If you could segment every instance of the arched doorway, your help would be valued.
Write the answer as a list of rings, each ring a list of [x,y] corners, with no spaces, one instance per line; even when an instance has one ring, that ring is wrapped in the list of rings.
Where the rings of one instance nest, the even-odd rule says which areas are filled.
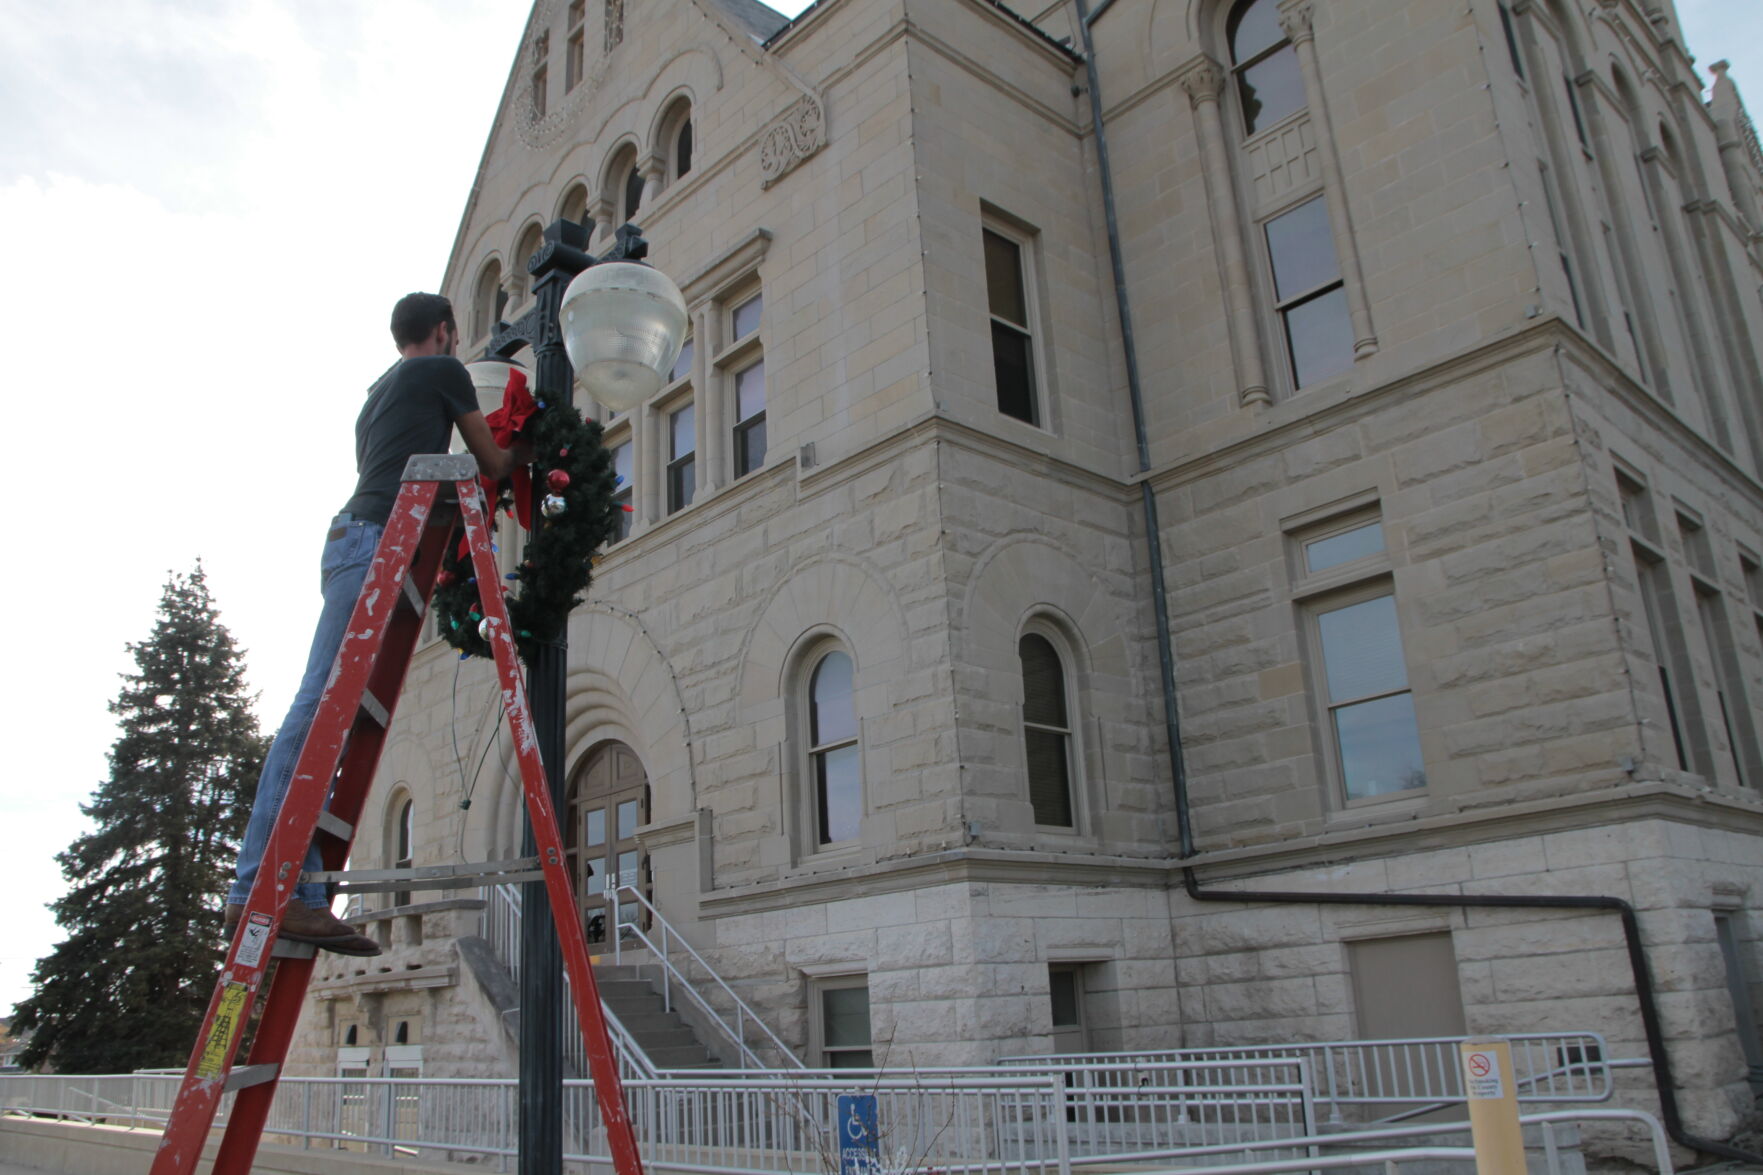
[[[564,833],[566,854],[581,906],[581,914],[589,944],[608,942],[607,887],[636,886],[646,899],[652,895],[649,864],[636,838],[636,830],[649,820],[649,785],[640,761],[627,745],[611,741],[595,748],[572,775],[568,791],[568,818]],[[626,923],[639,921],[636,904],[625,902],[619,916]]]

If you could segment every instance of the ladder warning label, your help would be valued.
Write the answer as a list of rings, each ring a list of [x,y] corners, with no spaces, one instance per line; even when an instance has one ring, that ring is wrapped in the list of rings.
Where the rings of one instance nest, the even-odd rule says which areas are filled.
[[[1499,1055],[1492,1050],[1477,1050],[1464,1053],[1464,1070],[1467,1098],[1474,1100],[1500,1099],[1505,1097]]]
[[[212,1026],[195,1071],[196,1078],[210,1080],[222,1076],[235,1038],[242,1024],[249,1002],[249,993],[246,984],[234,982],[225,986],[214,1013]]]
[[[267,914],[255,913],[250,915],[241,929],[236,959],[238,965],[255,968],[260,965],[269,937],[273,921]]]

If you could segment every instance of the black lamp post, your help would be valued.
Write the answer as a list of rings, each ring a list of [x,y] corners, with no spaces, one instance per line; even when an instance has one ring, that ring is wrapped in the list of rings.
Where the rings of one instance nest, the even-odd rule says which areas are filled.
[[[519,1059],[519,1175],[560,1175],[562,1168],[562,1067],[565,1000],[563,996],[561,954],[543,881],[525,883],[522,893]],[[587,254],[589,227],[560,218],[544,229],[542,246],[527,263],[533,278],[533,305],[513,323],[500,322],[485,352],[485,359],[507,359],[523,346],[531,346],[535,357],[534,397],[541,402],[571,405],[576,372],[565,344],[565,296],[575,276],[602,262],[640,262],[649,247],[633,224],[619,228],[613,248],[598,258]],[[528,689],[540,754],[555,809],[566,819],[564,769],[564,727],[567,630],[535,652],[528,666]],[[529,822],[523,838],[523,855],[537,851]],[[595,346],[591,341],[575,345],[576,352]],[[629,362],[629,356],[609,355],[605,359]],[[545,493],[541,483],[534,484],[535,498]]]

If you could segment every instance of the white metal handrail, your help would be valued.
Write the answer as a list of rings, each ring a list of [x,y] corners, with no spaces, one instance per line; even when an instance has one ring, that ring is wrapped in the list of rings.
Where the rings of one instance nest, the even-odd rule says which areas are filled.
[[[874,1096],[888,1166],[974,1175],[1070,1175],[1073,1167],[1129,1163],[1143,1171],[1217,1172],[1244,1175],[1474,1155],[1470,1148],[1425,1146],[1366,1152],[1366,1144],[1464,1135],[1466,1122],[1265,1138],[1220,1138],[1196,1144],[1077,1155],[1070,1149],[1076,1126],[1083,1123],[1072,1094],[1058,1077],[977,1069],[888,1073],[848,1070],[706,1075],[706,1080],[635,1079],[626,1086],[627,1105],[645,1155],[652,1163],[707,1175],[815,1175],[836,1167],[837,1098],[850,1092]],[[483,1156],[503,1163],[515,1154],[519,1088],[515,1081],[406,1078],[288,1078],[283,1080],[265,1133],[304,1145],[378,1149],[442,1157]],[[95,1116],[109,1125],[162,1126],[178,1086],[177,1074],[86,1076],[0,1075],[0,1110],[90,1121],[97,1101],[112,1107]],[[1655,1117],[1637,1109],[1580,1109],[1523,1115],[1521,1122],[1541,1129],[1546,1168],[1561,1171],[1557,1125],[1592,1121],[1626,1121],[1646,1127],[1660,1175],[1672,1175],[1669,1145]],[[608,1162],[591,1082],[565,1082],[568,1160]],[[1145,1088],[1149,1105],[1174,1095],[1205,1106],[1205,1085],[1185,1083]],[[1273,1083],[1266,1089],[1217,1084],[1221,1107],[1256,1092],[1290,1095],[1299,1083]],[[1196,1167],[1193,1161],[1225,1156],[1236,1161]],[[1195,1072],[1210,1082],[1229,1065]],[[1121,1087],[1108,1095],[1122,1105],[1131,1091]]]
[[[648,899],[632,886],[620,886],[608,891],[615,962],[622,962],[623,939],[627,932],[644,944],[662,967],[664,1007],[672,1011],[672,986],[676,982],[695,1007],[715,1024],[725,1038],[734,1046],[740,1069],[765,1070],[772,1069],[746,1042],[747,1023],[751,1023],[785,1063],[787,1069],[803,1069],[803,1062],[723,979]],[[671,946],[676,942],[734,1006],[735,1024],[731,1026],[672,959]],[[620,906],[625,897],[650,916],[651,926],[660,928],[659,944],[635,921],[623,922]]]
[[[1396,1117],[1409,1117],[1463,1102],[1459,1052],[1464,1036],[1355,1041],[1301,1042],[1094,1054],[1007,1057],[998,1063],[1006,1067],[1061,1068],[1076,1063],[1112,1065],[1119,1071],[1118,1082],[1131,1083],[1139,1066],[1152,1063],[1188,1063],[1201,1060],[1230,1060],[1245,1064],[1300,1055],[1311,1059],[1316,1101],[1327,1107],[1331,1124],[1345,1124],[1344,1106],[1401,1107]],[[1509,1035],[1520,1102],[1603,1102],[1612,1096],[1613,1088],[1604,1038],[1593,1031]]]
[[[522,919],[520,895],[517,885],[502,883],[483,888],[486,903],[482,922],[485,940],[490,944],[492,955],[507,969],[518,991],[520,979],[520,957],[519,942]],[[621,1080],[656,1076],[659,1071],[640,1044],[602,1000],[602,1009],[620,1064]],[[585,1045],[578,1026],[564,1032],[564,1059],[584,1078],[589,1072]],[[565,1007],[573,1009],[573,985],[566,970],[563,974],[563,994]]]

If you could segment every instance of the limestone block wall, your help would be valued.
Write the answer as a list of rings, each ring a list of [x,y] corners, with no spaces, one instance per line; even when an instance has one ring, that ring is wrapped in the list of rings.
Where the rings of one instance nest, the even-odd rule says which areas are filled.
[[[770,909],[742,912],[735,903],[706,927],[724,975],[757,1007],[764,1007],[787,1042],[805,1047],[808,986],[815,979],[851,974],[867,975],[876,1059],[891,1066],[984,1065],[1002,1056],[1051,1052],[1048,964],[1085,962],[1092,1045],[1099,1048],[1170,1048],[1178,1038],[1168,908],[1159,870],[1144,871],[1137,886],[1039,884],[1027,879],[1036,869],[1017,863],[1012,871],[1026,880],[918,884],[894,890],[877,883],[868,897],[766,902]]]
[[[1620,761],[1637,750],[1635,720],[1570,416],[1543,335],[1475,351],[1371,397],[1344,398],[1233,450],[1230,461],[1199,461],[1158,482],[1187,761],[1201,846],[1269,842],[1346,827],[1513,802],[1625,780]],[[1309,529],[1355,511],[1376,512],[1387,549],[1387,568],[1366,573],[1392,585],[1427,775],[1425,790],[1353,803],[1334,777],[1315,638],[1306,634],[1305,617],[1312,584],[1296,552]]]
[[[1467,1030],[1473,1034],[1595,1030],[1605,1034],[1612,1059],[1648,1056],[1620,923],[1613,914],[1549,911],[1195,903],[1178,893],[1171,898],[1182,1018],[1189,1045],[1233,1045],[1297,1039],[1353,1039],[1363,1034],[1348,964],[1347,944],[1428,932],[1450,933]],[[1393,851],[1339,865],[1293,869],[1212,883],[1217,889],[1615,896],[1636,905],[1688,1130],[1724,1139],[1749,1118],[1752,1102],[1714,926],[1716,911],[1737,917],[1749,968],[1763,964],[1759,918],[1736,904],[1763,884],[1763,861],[1751,820],[1740,831],[1725,827],[1737,815],[1728,807],[1692,821],[1659,816],[1434,847],[1413,836],[1392,844]],[[1617,1072],[1617,1102],[1653,1111],[1657,1106],[1650,1069],[1624,1069]],[[1604,1145],[1640,1159],[1640,1142],[1616,1133]]]

